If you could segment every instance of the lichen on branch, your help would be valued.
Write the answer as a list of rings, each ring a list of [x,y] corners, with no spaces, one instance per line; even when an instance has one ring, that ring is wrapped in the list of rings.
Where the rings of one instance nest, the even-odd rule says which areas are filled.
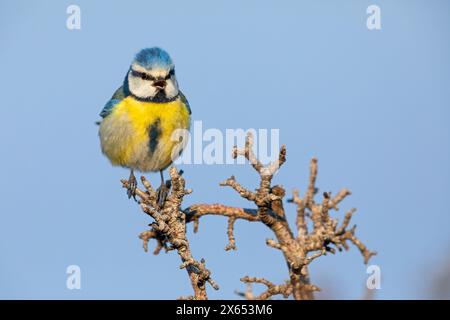
[[[228,221],[227,232],[229,242],[225,250],[236,249],[236,243],[234,235],[234,222],[240,219],[264,224],[272,231],[276,239],[267,239],[266,244],[270,247],[281,251],[288,266],[289,281],[281,285],[275,285],[265,279],[247,276],[240,279],[247,284],[256,283],[265,285],[267,289],[262,295],[255,296],[247,289],[243,296],[249,299],[267,299],[279,294],[286,298],[292,295],[294,299],[314,299],[314,293],[320,289],[310,282],[308,267],[314,260],[326,254],[349,249],[349,242],[356,246],[360,251],[366,264],[375,253],[369,250],[355,235],[356,226],[348,227],[355,209],[348,210],[342,222],[338,227],[338,220],[329,216],[332,210],[338,211],[338,206],[351,192],[347,189],[342,189],[334,196],[327,192],[323,193],[323,199],[318,204],[314,199],[317,192],[316,183],[318,170],[317,159],[313,158],[310,164],[310,176],[308,185],[304,196],[300,196],[298,190],[294,190],[292,198],[287,201],[296,204],[296,235],[292,230],[286,218],[283,202],[285,191],[283,187],[279,185],[272,186],[272,180],[275,173],[286,161],[286,146],[281,147],[277,160],[265,166],[258,160],[253,151],[253,136],[249,134],[243,149],[233,148],[232,157],[244,156],[259,175],[259,185],[254,192],[242,186],[233,175],[219,185],[233,188],[243,198],[253,203],[256,209],[249,209],[232,207],[221,204],[195,204],[184,210],[186,214],[186,221],[195,223],[194,232],[198,230],[199,219],[206,215],[214,215],[227,217]],[[310,231],[307,225],[313,225]]]
[[[211,272],[206,268],[204,259],[198,261],[193,258],[186,234],[186,220],[185,213],[180,209],[184,196],[192,192],[190,189],[185,189],[185,180],[173,166],[170,171],[171,190],[162,206],[159,206],[157,200],[157,194],[145,177],[141,177],[141,181],[145,188],[145,192],[137,187],[136,194],[140,200],[138,202],[143,212],[152,217],[154,221],[150,225],[150,230],[143,231],[139,236],[143,241],[144,250],[148,251],[148,240],[153,239],[157,240],[157,245],[154,254],[158,254],[163,249],[167,252],[172,250],[176,250],[182,261],[179,269],[186,269],[189,276],[194,293],[194,295],[185,298],[190,299],[203,300],[207,299],[206,286],[208,282],[214,289],[218,290],[218,286],[211,277]],[[128,189],[128,180],[122,180],[123,187]]]
[[[170,170],[171,190],[162,206],[158,205],[157,194],[145,177],[140,178],[145,190],[137,189],[136,193],[142,211],[154,219],[149,228],[138,236],[143,240],[144,251],[148,251],[148,242],[152,239],[157,240],[154,254],[176,250],[182,261],[180,268],[186,269],[194,292],[193,296],[183,297],[187,299],[207,299],[206,286],[207,282],[217,291],[218,287],[211,277],[211,272],[206,268],[204,260],[196,261],[192,255],[186,233],[186,223],[193,222],[194,232],[198,231],[200,219],[207,215],[222,216],[228,218],[226,232],[228,240],[225,250],[236,250],[237,246],[234,231],[235,221],[242,220],[264,224],[273,232],[274,239],[266,239],[266,245],[281,251],[287,266],[288,278],[285,283],[277,285],[263,278],[245,276],[240,280],[247,284],[247,291],[238,294],[248,299],[267,300],[278,294],[285,298],[292,297],[298,300],[314,299],[314,292],[321,290],[311,282],[308,268],[313,261],[329,253],[333,254],[337,251],[348,250],[351,243],[358,248],[366,264],[375,253],[369,250],[357,237],[355,233],[356,225],[350,226],[351,218],[357,209],[348,210],[341,223],[331,216],[331,212],[340,210],[338,206],[351,192],[344,188],[334,195],[324,191],[322,199],[317,203],[315,199],[318,192],[316,185],[318,170],[318,160],[313,158],[310,163],[310,174],[305,193],[302,197],[298,190],[293,190],[292,197],[286,201],[296,205],[296,226],[293,230],[287,220],[283,202],[286,192],[282,185],[272,185],[273,176],[286,161],[286,147],[282,146],[276,160],[264,166],[253,153],[253,136],[248,134],[243,150],[234,146],[232,153],[233,158],[240,156],[245,157],[259,176],[259,184],[253,192],[240,184],[233,175],[219,184],[223,186],[230,187],[242,197],[253,204],[255,208],[241,208],[218,204],[194,204],[182,211],[181,207],[184,196],[193,191],[185,188],[185,181],[181,175],[173,166]],[[267,289],[259,295],[253,295],[252,284],[262,285]],[[123,187],[128,188],[128,182],[122,179]]]

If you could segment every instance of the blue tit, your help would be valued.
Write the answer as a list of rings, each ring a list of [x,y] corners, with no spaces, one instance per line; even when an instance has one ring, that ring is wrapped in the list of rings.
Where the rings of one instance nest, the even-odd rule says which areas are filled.
[[[160,172],[161,180],[160,195],[168,191],[164,181],[163,172],[181,153],[186,144],[188,135],[175,134],[179,139],[174,139],[174,134],[179,130],[189,131],[190,125],[191,110],[188,101],[179,88],[175,73],[175,65],[167,52],[157,47],[140,50],[135,56],[120,88],[116,90],[112,97],[106,104],[100,114],[102,118],[99,128],[99,134],[102,151],[114,166],[120,166],[130,169],[130,174],[127,193],[129,198],[134,197],[137,184],[134,174],[135,170],[142,172]]]

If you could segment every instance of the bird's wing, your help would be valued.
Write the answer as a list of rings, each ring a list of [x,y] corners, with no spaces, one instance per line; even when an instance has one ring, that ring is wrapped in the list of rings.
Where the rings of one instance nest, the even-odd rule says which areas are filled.
[[[181,101],[185,104],[188,110],[189,114],[191,114],[191,109],[189,103],[187,99],[181,91],[179,91]]]
[[[121,101],[128,96],[123,86],[122,86],[118,89],[117,89],[111,98],[105,105],[100,113],[100,117],[104,118],[109,115],[117,104]]]

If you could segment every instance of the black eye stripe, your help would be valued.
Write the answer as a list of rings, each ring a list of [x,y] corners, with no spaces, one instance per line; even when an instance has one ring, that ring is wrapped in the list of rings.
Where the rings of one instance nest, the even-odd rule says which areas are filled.
[[[175,70],[174,69],[170,69],[169,73],[168,74],[165,78],[165,80],[167,80],[171,78],[175,73]]]
[[[141,72],[131,69],[131,74],[136,77],[138,77],[144,80],[154,80],[154,78],[152,76],[145,73]]]
[[[152,76],[143,72],[140,72],[133,69],[131,69],[131,74],[136,77],[138,77],[144,80],[153,80],[151,81],[157,80]],[[164,79],[167,80],[171,78],[175,73],[175,69],[171,69],[168,74]]]

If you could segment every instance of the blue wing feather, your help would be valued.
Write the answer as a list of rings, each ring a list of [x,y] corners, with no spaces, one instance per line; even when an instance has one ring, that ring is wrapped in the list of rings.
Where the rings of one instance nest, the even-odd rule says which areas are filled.
[[[105,105],[101,111],[100,114],[101,117],[104,118],[111,114],[115,106],[125,98],[129,95],[129,93],[126,87],[125,88],[126,82],[125,85],[116,90],[116,91],[111,98]]]
[[[101,112],[100,111],[100,116],[103,118],[107,117],[110,113],[111,114],[114,108],[121,100],[117,99],[110,99],[105,105]]]

